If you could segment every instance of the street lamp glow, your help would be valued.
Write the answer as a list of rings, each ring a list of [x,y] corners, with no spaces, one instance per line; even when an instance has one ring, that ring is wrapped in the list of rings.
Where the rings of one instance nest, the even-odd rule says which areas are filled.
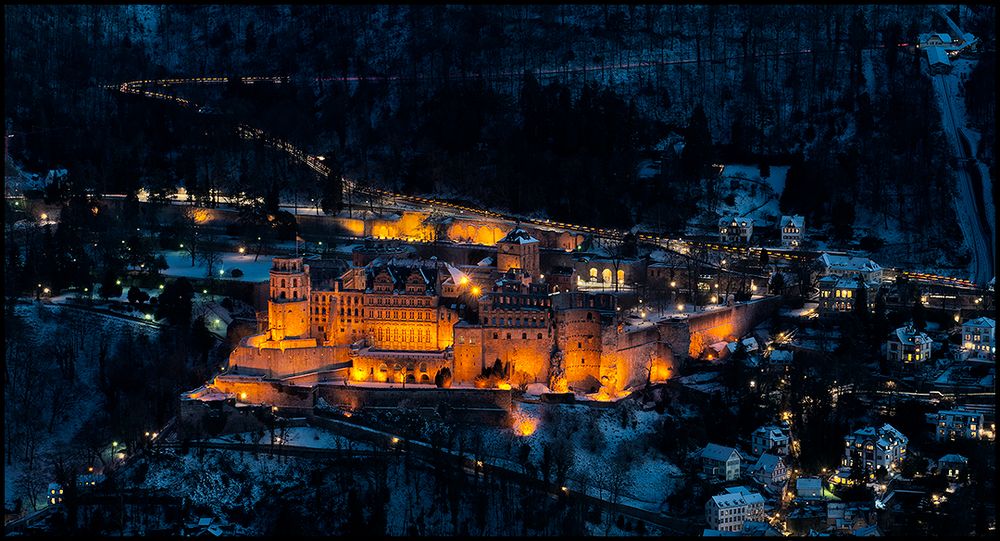
[[[677,310],[679,311],[683,311],[684,309],[684,304],[678,304],[677,306]]]

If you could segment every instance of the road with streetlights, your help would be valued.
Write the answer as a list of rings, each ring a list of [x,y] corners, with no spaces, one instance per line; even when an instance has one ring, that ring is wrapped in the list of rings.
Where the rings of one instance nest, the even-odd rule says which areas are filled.
[[[500,212],[434,198],[403,194],[360,184],[349,179],[342,179],[345,191],[365,197],[391,200],[395,205],[406,204],[455,215],[465,214],[506,221],[523,223],[546,229],[569,231],[606,239],[621,240],[627,232],[613,228],[602,228]],[[169,78],[129,81],[105,87],[126,93],[169,102],[201,112],[208,112],[206,107],[175,95],[147,88],[154,87],[161,89],[180,85],[223,84],[235,79],[247,84],[267,83],[272,84],[288,84],[292,80],[286,76]],[[755,251],[778,259],[806,262],[816,258],[820,252],[753,247],[749,248],[671,238],[651,232],[638,231],[637,240],[659,247],[683,253],[695,247],[719,253],[746,251],[748,255]],[[323,163],[326,159],[320,155],[313,155],[289,142],[266,133],[263,129],[241,124],[236,127],[236,134],[242,138],[257,141],[282,151],[322,176],[328,177],[332,170]],[[886,272],[887,277],[903,276],[915,282],[969,289],[985,284],[984,275],[978,268],[973,280],[907,270],[888,268]],[[706,62],[711,60],[676,60],[576,67],[557,70],[536,70],[537,74],[561,74],[602,70],[633,69],[665,65]],[[847,47],[835,50],[819,51],[806,50],[781,52],[763,56],[778,56],[845,52]],[[314,80],[361,81],[367,77],[320,78]],[[383,80],[402,80],[407,78],[388,77]],[[869,49],[879,49],[885,46],[876,46]],[[727,59],[738,59],[742,56],[734,56]]]

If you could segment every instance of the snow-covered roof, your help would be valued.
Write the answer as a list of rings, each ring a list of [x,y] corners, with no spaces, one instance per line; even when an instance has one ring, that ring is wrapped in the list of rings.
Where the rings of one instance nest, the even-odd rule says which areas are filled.
[[[799,215],[794,215],[790,216],[782,216],[781,221],[781,227],[794,227],[800,229],[802,229],[804,225],[804,217]]]
[[[926,334],[922,332],[918,332],[914,327],[908,325],[896,329],[894,334],[897,341],[902,344],[913,346],[929,344],[931,341],[930,337]]]
[[[757,428],[753,433],[754,436],[761,436],[776,440],[787,439],[787,437],[780,427],[772,425],[765,425]]]
[[[983,414],[975,411],[958,409],[956,410],[942,410],[937,412],[938,416],[946,415],[961,416],[980,416]]]
[[[523,244],[536,243],[539,241],[534,238],[526,231],[519,227],[517,227],[511,231],[502,239],[498,242],[506,243]]]
[[[930,47],[924,50],[926,50],[929,63],[932,66],[936,64],[950,65],[951,63],[946,52],[942,48]]]
[[[961,325],[964,327],[974,327],[991,328],[995,328],[995,320],[985,317],[980,317],[967,321]]]
[[[729,493],[711,497],[711,501],[718,507],[721,508],[740,507],[748,504],[745,495],[740,493]]]
[[[780,457],[772,454],[764,453],[750,469],[751,472],[762,471],[769,474],[775,470],[782,461]]]
[[[730,459],[734,453],[738,454],[734,448],[718,445],[710,442],[702,451],[700,457],[704,459],[706,458],[711,460],[726,461]]]
[[[938,463],[960,463],[964,464],[968,462],[967,458],[961,455],[957,454],[948,454],[941,457],[938,461]]]
[[[752,226],[754,221],[753,218],[745,217],[728,216],[724,216],[719,219],[719,227],[742,226]]]
[[[817,477],[801,477],[796,480],[796,487],[797,491],[821,490],[822,486],[822,480]]]
[[[881,270],[881,266],[877,263],[868,258],[843,255],[837,255],[824,253],[819,256],[818,260],[826,269],[844,272],[871,272]]]
[[[905,436],[891,425],[887,423],[879,427],[867,427],[856,430],[850,435],[856,438],[873,438],[877,437],[880,446],[887,447],[894,442],[900,442],[905,445],[909,440]]]

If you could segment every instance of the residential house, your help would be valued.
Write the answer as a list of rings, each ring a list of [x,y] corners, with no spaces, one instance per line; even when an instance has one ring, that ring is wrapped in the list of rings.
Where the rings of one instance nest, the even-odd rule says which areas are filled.
[[[782,491],[788,479],[789,475],[786,465],[780,456],[767,453],[765,453],[749,468],[747,473],[757,482],[764,486],[770,493],[776,493]]]
[[[727,216],[719,219],[718,225],[719,229],[720,242],[725,243],[738,243],[747,244],[752,236],[753,230],[753,219],[746,217]]]
[[[880,427],[867,427],[859,429],[845,437],[845,453],[841,464],[846,467],[858,467],[872,479],[880,466],[890,473],[898,470],[905,455],[909,439],[889,424],[885,424]]]
[[[922,363],[931,359],[932,340],[928,335],[915,329],[911,324],[895,329],[887,343],[886,356],[887,360],[903,364]]]
[[[799,215],[794,215],[790,216],[782,216],[779,225],[781,232],[781,242],[783,247],[790,248],[796,248],[801,245],[804,235],[804,217]]]
[[[984,413],[967,410],[957,409],[955,410],[942,410],[937,413],[936,436],[937,441],[951,441],[959,439],[980,439],[983,425]]]
[[[940,458],[937,462],[938,472],[943,474],[951,481],[956,482],[960,479],[962,472],[967,471],[968,465],[968,459],[962,455],[956,454],[949,454]]]
[[[843,277],[832,275],[820,277],[817,283],[819,290],[819,304],[817,311],[821,317],[830,317],[838,314],[851,313],[855,308],[855,303],[862,295],[866,296],[869,311],[874,311],[875,297],[878,286],[855,278]]]
[[[782,456],[787,456],[789,452],[789,436],[786,430],[774,425],[760,426],[751,435],[751,445],[753,455],[758,456],[770,452]],[[771,354],[773,359],[774,354],[779,352],[774,350]]]
[[[995,361],[995,320],[987,317],[980,317],[967,321],[962,324],[962,339],[963,349],[968,359],[991,361]]]
[[[753,521],[762,517],[765,500],[763,496],[744,487],[729,488],[725,493],[710,498],[705,504],[706,521],[711,529],[727,532],[737,532],[742,531],[745,521]]]
[[[733,448],[710,443],[703,450],[700,455],[703,467],[703,472],[717,478],[727,481],[738,479],[740,475],[740,467],[741,457],[739,452]]]

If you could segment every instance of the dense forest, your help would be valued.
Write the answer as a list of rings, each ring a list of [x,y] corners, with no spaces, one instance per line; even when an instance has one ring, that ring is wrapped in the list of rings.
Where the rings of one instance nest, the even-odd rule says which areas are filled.
[[[630,226],[642,222],[677,231],[695,211],[696,199],[720,197],[709,181],[712,163],[760,163],[792,165],[781,210],[806,214],[811,223],[831,223],[838,234],[849,237],[856,213],[895,223],[904,231],[954,235],[951,173],[931,86],[912,47],[896,47],[923,32],[946,27],[930,6],[383,6],[106,6],[22,6],[5,8],[6,118],[9,152],[30,170],[68,167],[74,189],[90,188],[102,193],[165,192],[181,185],[196,195],[214,188],[276,198],[322,197],[325,186],[278,154],[232,136],[235,122],[248,122],[328,158],[328,163],[351,178],[409,192],[436,193],[511,210],[600,225]],[[225,85],[211,90],[176,87],[166,90],[211,103],[220,114],[200,115],[133,96],[123,96],[103,86],[143,77],[291,75],[292,85]],[[995,69],[992,53],[987,52],[964,86],[969,109],[979,119],[992,117]],[[976,7],[952,14],[986,43],[993,43],[992,8]],[[982,122],[981,154],[992,167],[993,123]],[[657,176],[639,179],[637,163],[652,156],[663,161]],[[346,76],[372,77],[361,81],[329,80]],[[623,69],[642,61],[653,66]]]

